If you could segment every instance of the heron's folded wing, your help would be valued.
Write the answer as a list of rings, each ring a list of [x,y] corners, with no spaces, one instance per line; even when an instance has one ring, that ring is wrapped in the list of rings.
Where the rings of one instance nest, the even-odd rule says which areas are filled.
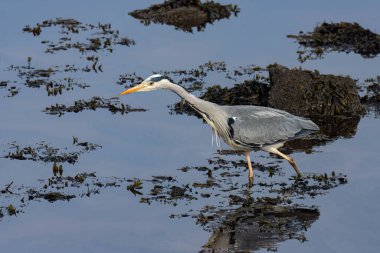
[[[264,107],[260,107],[260,109],[252,110],[243,107],[240,111],[237,108],[233,113],[237,116],[232,116],[229,122],[232,138],[237,141],[249,145],[257,145],[272,144],[281,141],[285,141],[291,139],[296,138],[306,132],[312,132],[318,130],[318,127],[310,120],[300,117],[298,117],[283,111]]]

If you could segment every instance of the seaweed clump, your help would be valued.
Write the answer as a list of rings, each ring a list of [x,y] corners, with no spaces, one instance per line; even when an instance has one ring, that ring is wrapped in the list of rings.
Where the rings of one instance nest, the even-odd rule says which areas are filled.
[[[80,155],[88,152],[93,151],[101,147],[100,145],[88,142],[73,142],[73,146],[80,149],[75,151],[67,152],[61,151],[61,149],[56,147],[51,146],[44,142],[37,143],[34,147],[28,146],[22,147],[15,142],[13,142],[9,144],[10,146],[10,151],[2,157],[13,160],[27,160],[47,162],[54,162],[54,164],[58,163],[62,163],[66,162],[72,164],[76,163],[78,160]]]
[[[24,86],[31,88],[44,88],[48,96],[54,96],[61,95],[65,91],[70,91],[76,88],[85,89],[91,86],[85,83],[81,83],[74,79],[69,77],[64,77],[63,79],[55,80],[52,77],[58,73],[65,72],[75,72],[80,70],[73,65],[57,66],[52,66],[48,68],[38,68],[31,66],[31,57],[28,57],[28,65],[20,66],[10,65],[6,71],[13,71],[17,72],[17,76],[23,81]],[[13,96],[17,94],[20,88],[12,85],[13,89],[18,91],[9,93]]]
[[[60,200],[66,200],[68,201],[75,197],[75,195],[65,194],[58,192],[50,192],[44,193],[38,192],[34,190],[30,190],[28,191],[29,197],[29,199],[37,199],[42,198],[50,202],[54,202]]]
[[[9,86],[10,81],[0,81],[0,89],[4,89],[8,87],[8,93],[7,97],[12,97],[18,94],[18,93],[20,89],[21,88],[17,88],[19,87],[13,85]]]
[[[47,45],[46,53],[53,53],[59,51],[65,51],[73,48],[82,53],[103,51],[106,50],[112,53],[115,45],[131,46],[135,44],[134,40],[124,37],[120,37],[119,31],[115,29],[112,29],[111,24],[104,24],[98,23],[97,25],[89,24],[85,24],[73,19],[55,18],[57,19],[45,20],[40,23],[37,23],[35,27],[32,27],[28,25],[23,28],[24,32],[32,33],[35,36],[39,36],[44,29],[52,27],[59,27],[60,29],[59,33],[63,36],[55,42],[49,41],[44,41],[40,42]],[[78,34],[87,31],[94,31],[91,37],[87,38],[85,42],[72,42],[72,38],[67,36],[74,34]]]
[[[309,59],[314,59],[323,58],[323,54],[334,51],[348,53],[353,52],[359,54],[365,58],[375,58],[380,52],[380,35],[373,32],[368,29],[365,29],[357,23],[342,22],[338,23],[329,23],[325,22],[315,28],[313,32],[304,33],[302,30],[298,35],[288,35],[288,38],[296,39],[301,47],[305,49],[298,51],[298,61],[303,62]]]
[[[80,112],[84,110],[96,110],[100,108],[102,109],[106,109],[114,114],[119,113],[123,115],[132,112],[142,112],[147,110],[140,108],[133,108],[126,104],[121,103],[118,98],[114,98],[106,99],[98,97],[94,97],[89,100],[79,100],[74,102],[74,105],[67,106],[63,104],[58,104],[45,108],[44,112],[48,114],[61,116],[68,112],[72,112],[76,113]]]
[[[361,101],[364,106],[367,113],[374,113],[376,117],[377,116],[380,115],[380,76],[375,77],[377,78],[372,78],[368,79],[364,82],[368,85],[366,85],[366,91],[365,95],[361,97]]]
[[[216,21],[222,19],[229,18],[233,12],[236,17],[240,10],[237,5],[222,5],[212,1],[208,1],[203,3],[199,0],[168,0],[161,4],[157,4],[145,9],[132,11],[128,14],[135,18],[141,20],[145,25],[149,25],[151,22],[170,25],[186,32],[192,32],[193,28],[197,28],[197,31],[203,31],[207,24],[211,24]]]

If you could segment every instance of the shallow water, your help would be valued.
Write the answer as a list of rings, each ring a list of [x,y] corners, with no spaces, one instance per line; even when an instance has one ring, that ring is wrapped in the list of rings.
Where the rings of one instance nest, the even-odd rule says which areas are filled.
[[[146,108],[148,112],[133,112],[127,115],[113,114],[103,110],[68,113],[60,117],[43,113],[46,107],[57,103],[70,104],[79,99],[89,99],[95,96],[111,98],[125,89],[116,83],[121,74],[136,72],[139,76],[148,76],[154,71],[193,68],[208,61],[225,61],[231,68],[253,64],[264,66],[275,62],[290,67],[301,66],[306,69],[317,69],[322,73],[345,75],[361,80],[379,75],[380,58],[364,59],[360,55],[331,53],[322,60],[308,61],[301,65],[297,60],[297,44],[285,37],[301,30],[311,31],[321,21],[354,21],[379,34],[379,3],[370,0],[362,2],[352,1],[295,1],[282,5],[272,1],[224,1],[220,2],[238,4],[241,9],[239,15],[207,26],[204,32],[186,33],[164,25],[144,26],[128,15],[128,12],[149,6],[155,1],[114,1],[110,4],[103,1],[67,1],[63,2],[29,1],[1,1],[0,10],[2,38],[0,42],[0,62],[1,80],[15,81],[20,90],[16,96],[8,97],[7,89],[0,89],[0,141],[2,156],[9,152],[9,143],[15,141],[21,146],[32,145],[44,141],[55,147],[72,149],[72,136],[101,145],[100,149],[80,155],[78,163],[63,164],[65,176],[73,176],[81,172],[95,172],[99,178],[135,178],[150,179],[152,175],[173,175],[180,185],[204,180],[204,176],[196,173],[184,173],[177,170],[185,166],[209,166],[207,160],[215,156],[216,148],[211,146],[211,130],[196,117],[170,115],[167,106],[179,101],[175,94],[163,91],[130,95],[120,100],[135,108]],[[126,191],[126,183],[118,187],[102,188],[100,194],[75,198],[69,201],[48,202],[44,200],[32,201],[15,216],[5,215],[1,220],[0,244],[2,249],[14,252],[105,252],[199,252],[211,235],[191,217],[169,219],[170,214],[180,214],[191,210],[200,210],[203,206],[221,200],[209,198],[193,201],[179,200],[176,206],[154,202],[149,205],[139,203],[140,197]],[[369,116],[361,119],[356,134],[351,138],[339,138],[323,146],[315,147],[313,153],[297,152],[293,155],[304,173],[342,173],[347,175],[348,183],[327,191],[324,195],[300,200],[301,204],[318,206],[320,217],[304,232],[308,241],[284,240],[274,246],[280,252],[363,252],[375,252],[380,246],[378,241],[380,221],[379,186],[379,119]],[[60,51],[53,54],[44,53],[46,47],[41,40],[57,40],[59,28],[47,28],[37,37],[21,31],[25,25],[34,26],[37,22],[58,17],[71,18],[90,24],[109,23],[123,35],[135,40],[135,47],[115,46],[113,53],[97,52],[104,72],[56,73],[54,80],[70,76],[92,86],[85,89],[76,88],[59,96],[47,96],[45,88],[26,88],[15,71],[6,71],[10,65],[27,66],[27,57],[32,57],[31,66],[46,69],[53,65],[73,64],[80,67],[91,65],[77,50]],[[52,163],[12,160],[0,158],[0,190],[13,181],[12,190],[17,192],[17,187],[40,187],[40,179],[45,180],[53,176]],[[292,167],[259,151],[254,154],[254,161],[266,165],[272,162],[280,166],[284,174],[268,180],[286,181],[293,174]],[[18,207],[20,198],[2,193],[0,206],[5,207],[10,203]],[[246,183],[246,174],[240,169],[240,176],[233,179],[241,185]],[[255,184],[253,196],[260,196],[264,190]],[[208,84],[223,83],[224,79],[211,77]],[[242,156],[222,157],[228,160],[241,160]],[[265,180],[267,173],[257,172],[258,177]],[[92,32],[80,34],[76,38],[83,39]]]

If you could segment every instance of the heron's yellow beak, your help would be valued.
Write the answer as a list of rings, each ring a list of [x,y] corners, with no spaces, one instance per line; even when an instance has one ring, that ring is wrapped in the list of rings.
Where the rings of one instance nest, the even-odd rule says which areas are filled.
[[[124,95],[139,91],[140,90],[143,88],[144,88],[144,87],[143,83],[142,83],[138,85],[129,89],[124,91],[118,95]]]

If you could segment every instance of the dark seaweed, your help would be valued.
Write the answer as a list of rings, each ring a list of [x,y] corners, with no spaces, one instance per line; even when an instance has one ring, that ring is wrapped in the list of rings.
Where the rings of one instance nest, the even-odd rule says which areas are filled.
[[[12,65],[8,67],[7,71],[16,71],[18,76],[22,81],[24,86],[30,88],[44,88],[48,96],[54,96],[61,95],[65,91],[70,91],[76,88],[85,89],[91,86],[85,83],[81,83],[74,79],[70,77],[65,77],[62,79],[55,80],[51,78],[57,73],[66,72],[75,72],[79,70],[78,68],[72,65],[58,66],[52,66],[46,69],[42,69],[36,68],[31,66],[31,60],[32,59],[28,58],[28,65],[24,66],[16,66]],[[12,96],[16,95],[21,88],[16,86],[12,86],[14,92],[9,91]]]
[[[357,23],[342,22],[338,23],[329,23],[323,22],[322,24],[316,27],[313,32],[304,33],[302,30],[298,35],[288,35],[288,38],[296,39],[299,44],[304,50],[298,51],[298,60],[301,62],[311,59],[323,58],[324,54],[335,51],[348,53],[353,52],[359,54],[364,58],[375,58],[380,52],[380,35],[362,27]]]
[[[118,98],[111,98],[107,99],[98,97],[94,97],[89,100],[82,100],[74,101],[74,105],[67,106],[63,104],[58,104],[45,108],[44,113],[48,114],[61,116],[68,112],[72,112],[76,113],[81,112],[85,110],[89,110],[106,109],[113,114],[119,113],[123,115],[132,112],[142,112],[147,110],[140,108],[133,108],[126,104],[121,103]]]
[[[119,31],[111,28],[111,24],[102,24],[98,23],[97,25],[89,24],[85,24],[73,19],[68,19],[59,18],[52,20],[47,20],[37,23],[35,27],[31,27],[28,25],[24,27],[23,31],[31,33],[35,36],[39,36],[45,28],[58,27],[60,28],[59,33],[63,35],[56,41],[42,41],[41,43],[47,45],[46,53],[54,53],[58,51],[63,51],[71,49],[75,49],[84,54],[90,52],[97,52],[106,50],[112,53],[114,50],[115,45],[131,46],[135,44],[134,40],[124,37],[120,37]],[[68,35],[72,35],[85,32],[87,31],[92,31],[92,33],[84,42],[80,41],[73,42],[73,39]]]
[[[193,32],[193,28],[195,28],[199,31],[204,31],[207,24],[213,24],[215,21],[231,17],[232,12],[236,17],[240,10],[237,5],[222,5],[212,1],[208,1],[203,3],[199,0],[168,0],[164,2],[165,3],[153,5],[146,9],[133,11],[128,14],[139,20],[145,25],[148,25],[152,22],[174,26],[177,29],[187,32]]]
[[[9,143],[9,150],[7,154],[2,157],[13,160],[27,160],[47,162],[62,163],[66,162],[72,164],[76,163],[78,160],[80,155],[97,149],[102,147],[101,146],[93,143],[85,142],[73,143],[73,146],[80,148],[76,151],[66,152],[60,150],[66,150],[67,148],[62,149],[55,147],[51,146],[45,142],[36,143],[35,147],[29,146],[22,147],[15,142]]]

